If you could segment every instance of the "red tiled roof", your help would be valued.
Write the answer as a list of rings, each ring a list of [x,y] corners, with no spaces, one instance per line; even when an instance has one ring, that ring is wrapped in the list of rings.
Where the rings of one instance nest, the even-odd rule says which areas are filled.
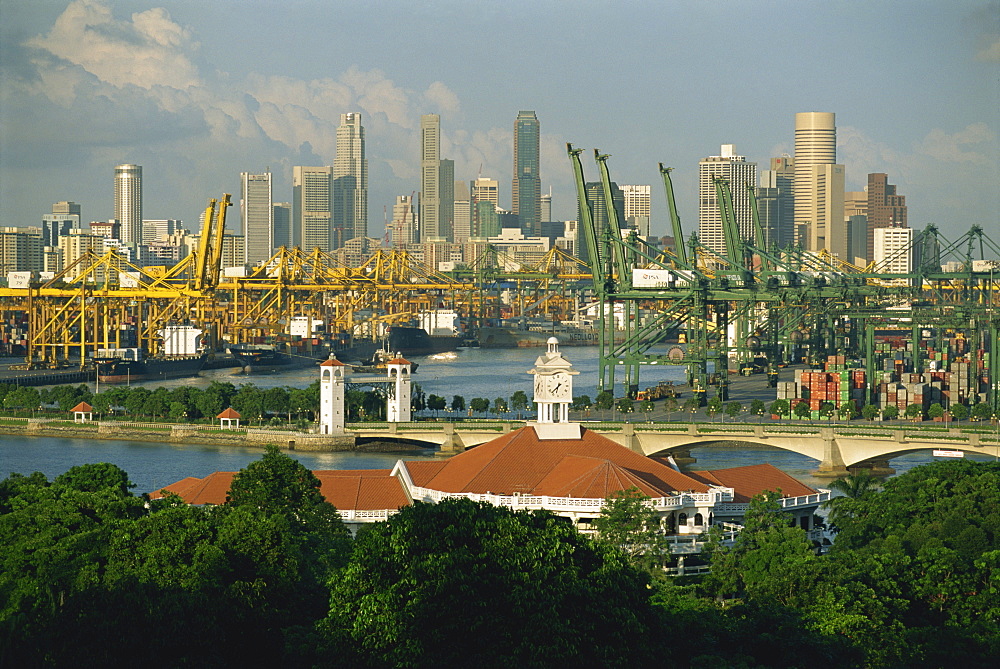
[[[408,461],[404,463],[414,485],[421,487],[426,487],[426,484],[447,464],[447,460],[430,460]]]
[[[406,467],[416,485],[444,492],[524,494],[602,498],[635,485],[646,495],[658,497],[677,491],[707,492],[707,485],[586,429],[580,439],[558,439],[540,440],[532,427],[524,427],[445,460],[434,472],[423,463],[405,462]]]
[[[91,412],[93,409],[93,407],[87,403],[82,401],[74,407],[69,411],[76,412]]]
[[[344,366],[346,365],[335,358],[330,358],[320,363],[320,366]]]
[[[224,419],[238,419],[242,416],[231,407],[225,410],[218,415],[217,418]]]
[[[794,497],[814,494],[818,491],[805,485],[790,475],[768,463],[707,471],[696,471],[688,473],[692,477],[710,484],[734,488],[734,502],[749,502],[752,497],[767,490],[776,491],[780,490],[783,497]]]
[[[374,470],[348,470],[336,471],[328,470],[314,471],[321,484],[320,491],[325,499],[339,509],[370,510],[397,509],[410,503],[398,479],[392,477],[389,469]],[[163,498],[168,491],[182,497],[185,503],[195,505],[220,505],[225,503],[235,472],[216,472],[202,479],[189,477],[149,494],[152,499]]]
[[[385,364],[389,364],[410,365],[413,364],[401,357],[397,357],[390,360]]]

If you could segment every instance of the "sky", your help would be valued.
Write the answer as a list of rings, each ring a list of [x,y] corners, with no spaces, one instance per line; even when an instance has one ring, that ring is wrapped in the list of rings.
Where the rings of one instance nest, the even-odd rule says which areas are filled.
[[[421,114],[441,114],[442,157],[454,159],[456,179],[499,178],[502,207],[510,208],[513,122],[519,110],[535,110],[541,125],[541,190],[553,192],[553,218],[576,219],[575,189],[565,143],[584,149],[587,180],[599,180],[592,148],[611,155],[608,165],[615,182],[653,185],[652,234],[669,234],[669,221],[657,164],[670,165],[684,233],[697,231],[697,162],[728,144],[766,170],[770,157],[793,153],[794,114],[803,111],[836,112],[839,162],[846,166],[847,190],[863,190],[869,172],[885,172],[907,201],[910,227],[936,226],[952,241],[977,224],[1000,242],[1000,2],[961,0],[703,0],[669,1],[508,0],[504,2],[352,0],[0,0],[0,226],[37,226],[55,201],[80,202],[85,221],[113,218],[113,168],[121,163],[143,166],[144,219],[179,218],[195,229],[209,199],[231,192],[238,201],[240,172],[272,171],[274,201],[290,201],[293,165],[332,165],[340,114],[361,112],[369,164],[369,235],[381,236],[384,208],[419,188],[419,121]]]

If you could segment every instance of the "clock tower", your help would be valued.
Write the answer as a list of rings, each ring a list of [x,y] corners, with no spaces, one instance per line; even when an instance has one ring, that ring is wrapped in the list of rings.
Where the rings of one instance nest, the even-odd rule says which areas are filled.
[[[572,376],[579,374],[558,349],[558,340],[551,336],[547,341],[547,352],[536,359],[535,367],[527,373],[534,375],[534,400],[538,410],[537,424],[569,423],[569,406],[572,401]]]

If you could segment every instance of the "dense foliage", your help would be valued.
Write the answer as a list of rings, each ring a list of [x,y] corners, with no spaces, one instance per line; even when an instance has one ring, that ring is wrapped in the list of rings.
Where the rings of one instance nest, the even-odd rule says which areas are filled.
[[[662,578],[662,544],[636,490],[611,499],[592,540],[563,520],[544,512],[518,512],[463,500],[407,507],[388,521],[367,526],[351,541],[334,508],[321,499],[319,481],[300,464],[272,448],[235,477],[226,505],[189,508],[173,497],[152,502],[133,494],[127,474],[109,463],[75,467],[50,481],[40,474],[12,475],[0,483],[0,666],[103,666],[150,664],[157,666],[638,666],[774,666],[893,667],[990,666],[1000,649],[1000,465],[958,461],[925,466],[876,486],[862,477],[839,485],[847,493],[835,506],[839,536],[831,553],[818,556],[802,530],[789,524],[772,494],[754,499],[736,544],[713,543],[711,577]],[[642,545],[656,546],[656,560],[643,555]]]

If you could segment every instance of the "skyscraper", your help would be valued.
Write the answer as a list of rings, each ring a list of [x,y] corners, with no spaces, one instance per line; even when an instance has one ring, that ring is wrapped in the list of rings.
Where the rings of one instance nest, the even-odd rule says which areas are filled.
[[[868,177],[867,195],[868,237],[867,241],[868,259],[874,261],[874,230],[879,228],[896,227],[907,227],[907,207],[905,203],[905,196],[897,195],[895,185],[889,184],[885,173],[870,173]]]
[[[341,114],[341,123],[337,130],[336,156],[333,167],[333,212],[332,249],[341,248],[346,240],[361,237],[368,237],[368,167],[365,152],[365,138],[360,113],[353,112]]]
[[[142,222],[143,218],[142,203],[142,167],[134,164],[123,164],[115,167],[114,178],[114,217],[119,223],[121,227],[121,241],[126,244],[142,244]]]
[[[471,225],[472,219],[470,190],[467,183],[463,181],[454,181],[454,198],[453,213],[454,217],[452,229],[453,233],[453,241],[456,243],[465,243],[471,235]]]
[[[539,123],[534,111],[519,111],[514,124],[514,172],[512,182],[512,212],[519,216],[522,229],[529,235],[537,235],[541,219],[541,207],[539,141]]]
[[[825,248],[843,259],[847,259],[847,238],[843,212],[843,166],[836,164],[836,137],[835,114],[828,112],[802,112],[795,115],[794,197],[794,216],[797,238],[807,250],[816,251]]]
[[[421,167],[420,222],[422,239],[444,237],[441,222],[440,146],[440,116],[436,114],[421,115]]]
[[[271,172],[259,173],[261,174],[241,173],[241,191],[240,208],[246,264],[256,265],[270,259],[274,247],[273,229],[273,209]]]
[[[42,246],[57,247],[59,238],[68,234],[70,230],[81,230],[81,208],[79,204],[72,202],[64,201],[52,204],[52,214],[42,215]]]
[[[318,247],[321,251],[331,251],[332,209],[332,167],[317,167],[293,166],[292,228],[293,244],[307,253]]]
[[[393,248],[399,248],[405,245],[417,242],[419,236],[417,226],[416,209],[411,195],[401,195],[396,197],[396,202],[393,208],[393,216],[390,225],[390,242]]]
[[[650,217],[651,185],[621,185],[624,199],[624,213],[625,219],[621,222],[630,229],[636,230],[639,235],[645,237],[649,237]]]
[[[698,235],[701,242],[717,254],[722,255],[726,254],[725,239],[722,227],[721,211],[719,207],[713,177],[719,177],[729,181],[736,223],[741,238],[745,240],[753,240],[753,221],[747,189],[747,185],[756,186],[757,180],[757,163],[747,162],[745,157],[736,154],[734,144],[721,145],[720,155],[707,157],[699,162],[699,230]]]
[[[291,239],[292,235],[291,226],[291,213],[292,207],[290,202],[282,202],[273,204],[273,240],[274,250],[284,247],[290,248],[292,245]]]

